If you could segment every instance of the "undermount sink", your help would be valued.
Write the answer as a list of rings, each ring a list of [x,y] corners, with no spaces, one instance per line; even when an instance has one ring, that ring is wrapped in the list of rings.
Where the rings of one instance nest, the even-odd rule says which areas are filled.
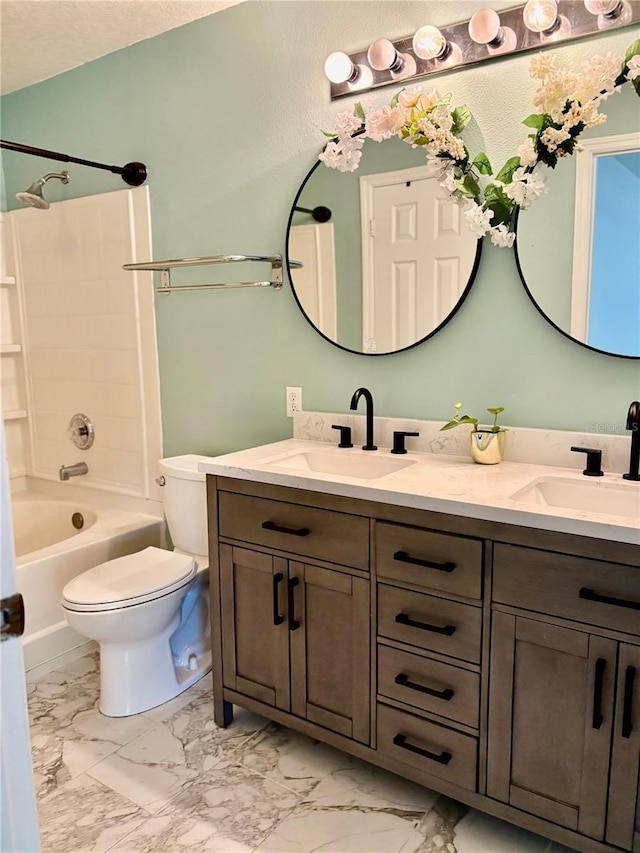
[[[377,479],[401,470],[411,465],[415,464],[415,460],[384,457],[358,451],[362,456],[354,453],[326,452],[312,450],[299,452],[269,460],[269,464],[299,471],[341,476],[368,480]]]
[[[520,503],[542,505],[640,519],[640,487],[634,484],[621,483],[617,484],[599,480],[581,481],[559,477],[540,477],[511,496],[513,500]]]

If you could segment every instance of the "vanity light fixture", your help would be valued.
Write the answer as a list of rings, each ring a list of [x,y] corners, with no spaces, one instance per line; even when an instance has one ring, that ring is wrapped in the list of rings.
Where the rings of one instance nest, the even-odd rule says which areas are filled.
[[[426,25],[419,28],[414,35],[412,41],[413,52],[419,59],[436,61],[442,67],[448,67],[458,64],[462,59],[462,52],[457,44],[449,41],[436,26]]]
[[[540,34],[541,40],[555,40],[567,37],[571,32],[571,24],[566,16],[559,14],[557,0],[528,0],[523,11],[523,20],[526,27],[531,31]]]
[[[604,29],[625,27],[640,23],[640,0],[529,0],[525,3],[497,12],[490,7],[480,8],[468,20],[446,25],[425,24],[412,35],[392,40],[382,38],[374,40],[368,48],[349,54],[338,51],[330,55],[325,64],[325,72],[330,81],[332,99],[399,82],[409,83],[430,76],[486,61],[502,60],[510,55],[552,47],[556,41],[570,41],[595,35]]]
[[[485,45],[489,54],[496,55],[513,51],[517,43],[517,37],[515,31],[509,27],[502,27],[499,15],[493,10],[489,8],[483,8],[474,13],[469,22],[468,29],[469,35],[473,42],[479,45]]]
[[[372,69],[379,71],[388,70],[394,80],[398,80],[415,75],[417,68],[415,58],[407,53],[400,53],[389,39],[378,39],[371,44],[367,53],[368,62]]]

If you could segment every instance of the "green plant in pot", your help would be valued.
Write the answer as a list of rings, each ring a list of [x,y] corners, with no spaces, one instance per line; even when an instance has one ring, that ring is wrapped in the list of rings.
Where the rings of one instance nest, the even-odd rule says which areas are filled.
[[[493,416],[493,425],[486,427],[478,427],[479,419],[466,415],[461,415],[462,403],[457,403],[453,406],[456,412],[452,420],[441,427],[441,431],[448,430],[460,425],[471,425],[471,456],[474,462],[482,464],[496,464],[502,461],[506,437],[506,429],[498,425],[498,417],[504,411],[504,407],[487,408],[487,412]]]

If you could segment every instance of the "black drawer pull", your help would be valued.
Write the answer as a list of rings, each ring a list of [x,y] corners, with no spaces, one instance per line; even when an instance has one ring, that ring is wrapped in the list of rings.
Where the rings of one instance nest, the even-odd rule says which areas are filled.
[[[629,738],[633,730],[632,723],[632,713],[633,695],[634,681],[637,669],[633,666],[628,666],[625,675],[624,692],[622,722],[622,731],[621,733],[623,738]]]
[[[597,593],[591,588],[581,588],[579,592],[579,598],[593,601],[631,609],[640,610],[640,601],[632,601],[604,595]]]
[[[406,741],[406,737],[401,734],[396,734],[393,739],[394,744],[402,748],[444,765],[448,764],[452,757],[451,753],[444,751],[437,755],[431,752]]]
[[[454,697],[454,691],[450,688],[446,688],[442,690],[437,690],[417,683],[410,680],[406,674],[400,673],[395,678],[395,683],[413,690],[434,696],[448,702]]]
[[[592,727],[597,730],[601,728],[604,718],[602,712],[602,699],[604,675],[607,661],[603,658],[598,658],[595,665],[594,695],[593,700],[593,706]]]
[[[282,573],[278,572],[273,575],[273,623],[275,627],[281,624],[285,621],[285,617],[279,614],[279,608],[278,585],[283,581],[284,577]]]
[[[285,527],[277,524],[271,521],[266,521],[261,524],[263,529],[295,536],[302,537],[309,535],[310,531],[308,528],[301,528],[297,529]]]
[[[288,587],[288,609],[289,631],[296,631],[300,626],[300,621],[295,618],[295,611],[294,588],[300,583],[300,579],[297,577],[289,578]]]
[[[447,572],[451,572],[456,568],[456,564],[448,561],[441,563],[410,556],[406,551],[396,551],[393,556],[394,560],[414,565],[430,568],[441,571]]]
[[[455,626],[450,625],[440,626],[436,626],[411,619],[406,613],[398,613],[395,618],[395,622],[412,627],[440,634],[449,636],[453,635],[456,629]]]

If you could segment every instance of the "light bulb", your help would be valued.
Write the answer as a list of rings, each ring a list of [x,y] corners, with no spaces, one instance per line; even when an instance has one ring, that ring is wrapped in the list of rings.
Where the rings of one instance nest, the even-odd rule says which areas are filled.
[[[402,79],[406,77],[413,76],[416,72],[416,63],[414,58],[408,54],[399,53],[392,42],[387,39],[379,39],[372,43],[369,48],[367,56],[370,66],[374,69],[380,71],[389,70],[393,79]]]
[[[523,18],[525,26],[531,31],[536,32],[543,32],[552,29],[556,23],[558,17],[557,4],[557,0],[528,0],[523,11]]]
[[[621,5],[621,0],[584,0],[584,5],[588,12],[594,15],[610,15],[616,12]]]
[[[334,52],[327,57],[324,67],[325,74],[330,81],[334,83],[354,82],[358,76],[358,68],[353,63],[348,55],[342,52]]]
[[[427,60],[441,58],[447,49],[447,41],[438,28],[428,25],[418,29],[414,35],[413,40],[413,51],[419,58]]]
[[[468,31],[472,40],[478,44],[486,45],[488,52],[493,55],[509,52],[515,49],[517,42],[517,36],[513,29],[506,27],[501,27],[499,15],[493,9],[485,8],[474,13],[469,22]]]

